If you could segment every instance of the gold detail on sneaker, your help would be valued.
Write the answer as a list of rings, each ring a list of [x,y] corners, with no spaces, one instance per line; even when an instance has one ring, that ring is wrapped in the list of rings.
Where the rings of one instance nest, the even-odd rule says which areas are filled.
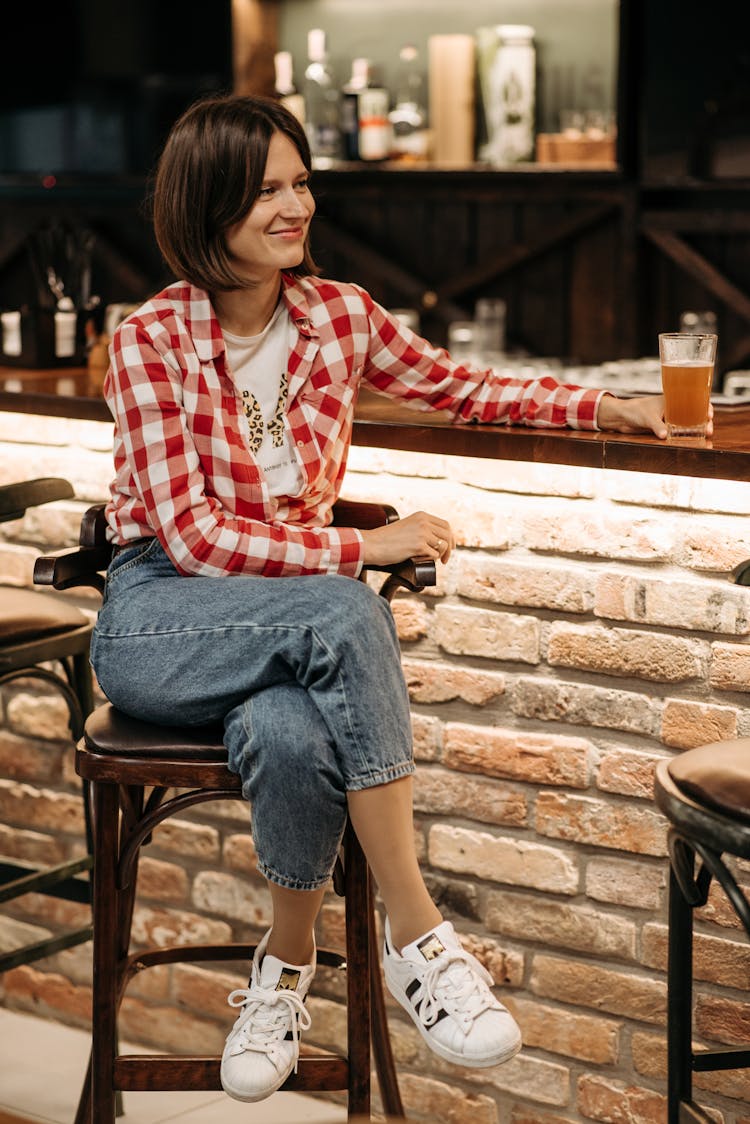
[[[276,991],[291,990],[296,990],[298,984],[300,979],[300,971],[284,968],[281,973],[279,980],[274,990]]]
[[[417,947],[426,961],[430,961],[435,959],[445,951],[445,947],[435,933],[431,933],[418,944]]]

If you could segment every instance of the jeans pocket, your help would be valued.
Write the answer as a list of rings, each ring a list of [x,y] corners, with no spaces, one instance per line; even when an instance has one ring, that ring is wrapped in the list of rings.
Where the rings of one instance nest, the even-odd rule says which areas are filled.
[[[154,537],[146,542],[140,542],[130,547],[118,550],[108,568],[106,577],[107,585],[110,586],[115,578],[145,561],[153,554],[158,544],[158,539]]]

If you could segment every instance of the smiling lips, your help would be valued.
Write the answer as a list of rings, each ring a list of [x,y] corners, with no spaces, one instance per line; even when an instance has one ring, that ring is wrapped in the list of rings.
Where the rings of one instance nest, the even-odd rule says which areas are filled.
[[[294,240],[304,236],[304,230],[302,226],[296,226],[298,227],[286,228],[276,231],[268,232],[273,236],[279,237],[286,240]]]

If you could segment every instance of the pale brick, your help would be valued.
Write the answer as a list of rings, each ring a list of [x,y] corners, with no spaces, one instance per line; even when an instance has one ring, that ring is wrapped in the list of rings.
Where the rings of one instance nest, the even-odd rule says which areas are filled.
[[[429,616],[429,611],[423,603],[412,598],[398,597],[392,603],[392,610],[399,639],[403,643],[414,642],[423,638],[427,635]]]
[[[653,864],[613,858],[595,858],[590,859],[586,869],[586,895],[593,899],[614,904],[652,910],[659,908],[666,879],[666,874],[663,864],[657,867]]]
[[[3,977],[5,1004],[13,1009],[23,1010],[40,1017],[61,1021],[65,1023],[86,1027],[90,1026],[91,1008],[91,988],[76,986],[60,974],[41,971],[29,964],[9,970]]]
[[[3,578],[3,584],[10,586],[31,588],[33,582],[33,572],[34,564],[39,552],[36,548],[26,547],[8,543],[0,543],[0,572]]]
[[[9,779],[47,783],[59,780],[61,771],[61,754],[67,752],[72,752],[72,746],[56,748],[47,743],[41,745],[4,731],[0,731],[0,773]]]
[[[414,755],[416,760],[426,762],[439,760],[442,752],[442,723],[436,718],[424,715],[411,714],[411,723]]]
[[[234,876],[212,871],[203,871],[196,876],[192,890],[193,904],[198,908],[255,926],[270,925],[272,916],[270,894],[266,886],[256,883],[251,885]]]
[[[421,767],[417,770],[414,789],[414,806],[416,810],[435,815],[459,816],[483,822],[521,826],[527,821],[527,802],[524,794],[503,784],[481,778],[473,778],[436,767]]]
[[[680,508],[689,509],[692,505],[693,492],[689,478],[621,470],[598,473],[599,494],[606,496],[617,502],[660,508]]]
[[[6,710],[8,723],[14,732],[32,737],[53,740],[70,740],[69,715],[68,708],[62,696],[52,695],[38,695],[19,693],[9,700]]]
[[[222,853],[224,863],[229,869],[247,874],[257,871],[257,857],[251,834],[242,834],[232,834],[225,840]]]
[[[14,909],[26,919],[56,929],[73,929],[89,925],[91,919],[90,908],[87,904],[69,901],[38,893],[28,893],[15,900]]]
[[[212,827],[174,818],[170,818],[155,828],[153,836],[154,844],[161,850],[178,854],[186,858],[193,858],[208,862],[216,861],[220,853],[220,839],[218,831]]]
[[[508,1062],[486,1071],[469,1071],[469,1080],[486,1082],[505,1094],[519,1096],[544,1104],[563,1106],[568,1104],[570,1092],[570,1075],[567,1067],[526,1055],[522,1052]]]
[[[563,612],[578,613],[589,612],[593,606],[593,591],[590,571],[586,568],[565,568],[551,564],[527,563],[519,564],[482,555],[469,555],[460,558],[456,590],[462,596],[475,600],[518,606],[539,607]]]
[[[118,1023],[121,1034],[129,1040],[140,1044],[156,1046],[178,1054],[221,1054],[226,1036],[228,1025],[217,1025],[204,1018],[180,1010],[171,1005],[156,1006],[126,994],[121,1006]]]
[[[613,749],[602,754],[597,774],[597,787],[601,790],[650,800],[653,796],[654,774],[657,764],[664,758],[662,756],[623,749]]]
[[[540,1111],[534,1107],[522,1105],[514,1105],[512,1111],[511,1124],[574,1124],[574,1121],[570,1118],[551,1113]]]
[[[687,700],[669,699],[664,702],[661,730],[661,740],[665,745],[686,749],[722,740],[730,739],[737,736],[738,713],[736,709]]]
[[[499,837],[486,832],[469,830],[445,824],[434,824],[429,833],[429,860],[432,865],[491,881],[565,894],[574,894],[579,891],[579,867],[573,858],[558,849],[541,845],[522,839]]]
[[[457,699],[478,706],[482,706],[501,696],[505,691],[505,676],[501,674],[460,667],[435,661],[404,659],[402,665],[411,700],[420,703],[440,703]]]
[[[673,530],[665,521],[651,516],[635,517],[630,513],[625,517],[612,513],[607,505],[596,502],[582,509],[564,510],[559,504],[544,511],[535,511],[523,519],[523,536],[525,544],[531,549],[562,554],[635,561],[655,561],[669,559],[673,546]]]
[[[525,1047],[535,1047],[580,1060],[602,1065],[617,1063],[619,1056],[619,1040],[622,1024],[608,1019],[573,1012],[526,999],[510,996],[505,1002],[520,1025]]]
[[[750,557],[750,537],[747,533],[746,515],[739,519],[690,520],[686,527],[680,553],[684,558],[684,564],[694,569],[715,572],[729,572],[737,565]]]
[[[231,1020],[231,1012],[227,1005],[227,996],[232,990],[247,986],[249,964],[238,960],[234,971],[225,971],[211,970],[187,963],[179,963],[174,966],[172,984],[175,1003],[183,1010],[200,1013],[206,1017],[219,1021],[226,1020],[228,1011]]]
[[[458,655],[472,655],[486,658],[535,664],[539,662],[541,626],[537,619],[504,613],[445,605],[438,605],[435,611],[435,625],[433,631],[435,642],[446,651]]]
[[[746,943],[735,942],[724,937],[716,937],[696,931],[693,942],[693,972],[694,978],[734,989],[750,990],[750,946]],[[648,967],[665,971],[667,963],[667,927],[655,923],[644,925],[642,936],[642,962]]]
[[[664,1035],[657,1035],[636,1030],[631,1037],[631,1050],[635,1071],[642,1076],[658,1079],[663,1079],[667,1077],[666,1058],[666,1039]]]
[[[51,930],[0,914],[0,954],[15,951],[23,946],[41,941],[51,935]]]
[[[173,863],[167,863],[145,855],[140,858],[138,874],[138,891],[142,896],[171,903],[179,903],[184,902],[188,899],[189,881],[185,870]]]
[[[664,682],[680,682],[703,676],[709,647],[703,642],[649,632],[557,622],[550,629],[547,660],[550,665],[592,671],[596,673]]]
[[[566,683],[551,679],[520,677],[510,693],[513,711],[520,717],[608,728],[634,733],[657,736],[660,728],[661,707],[659,703],[646,695],[576,683]]]
[[[576,788],[587,788],[596,751],[590,742],[584,739],[506,729],[450,723],[445,728],[445,746],[443,761],[449,767],[481,774],[537,784],[563,785]]]
[[[412,1110],[429,1119],[446,1124],[496,1124],[499,1120],[497,1105],[491,1097],[467,1093],[464,1089],[426,1077],[407,1073],[399,1075],[399,1086],[405,1109]]]
[[[635,923],[612,913],[604,913],[584,907],[561,902],[545,900],[540,896],[493,890],[487,897],[485,922],[488,929],[512,938],[542,942],[549,946],[579,950],[588,953],[631,960],[635,955]]]
[[[45,789],[39,789],[23,784],[0,780],[0,818],[7,823],[15,823],[27,828],[60,831],[68,833],[82,834],[84,829],[84,819],[82,802],[79,798]]]
[[[710,677],[711,686],[718,690],[739,691],[745,692],[750,691],[750,646],[746,646],[723,643],[714,643],[712,647],[712,657]]]
[[[744,481],[725,480],[713,478],[709,479],[694,478],[689,480],[690,488],[690,507],[698,511],[736,514],[746,518],[750,502],[750,485]]]
[[[134,941],[137,945],[163,947],[171,944],[194,943],[225,943],[231,940],[231,927],[224,921],[215,920],[182,910],[169,910],[137,904],[134,914],[132,934]]]
[[[67,856],[67,849],[61,840],[53,836],[0,824],[0,855],[7,859],[33,864],[53,865],[63,861]]]
[[[688,582],[675,577],[667,578],[655,578],[627,573],[606,573],[601,576],[596,585],[594,610],[597,616],[695,631],[704,631],[746,636],[750,630],[750,591],[721,582],[704,579]]]
[[[577,1106],[580,1113],[590,1119],[601,1121],[605,1124],[662,1124],[666,1118],[666,1097],[662,1094],[598,1074],[584,1074],[579,1078],[577,1088]]]
[[[666,826],[663,819],[655,809],[630,803],[611,804],[595,798],[551,792],[541,792],[536,802],[536,829],[540,834],[581,843],[656,856],[666,855]]]
[[[706,905],[695,910],[695,916],[703,921],[709,921],[727,928],[742,929],[742,925],[735,911],[720,885],[712,879]],[[750,887],[742,877],[736,860],[732,863],[732,856],[724,855],[723,860],[732,871],[741,888],[750,901]]]
[[[451,456],[446,458],[446,470],[450,478],[475,486],[480,482],[482,490],[516,493],[523,495],[557,496],[575,498],[592,498],[596,492],[596,473],[591,469],[567,465],[551,465],[539,462],[524,462],[520,464],[510,461]],[[487,496],[485,502],[493,501],[493,497]]]
[[[580,959],[572,960],[537,954],[533,959],[530,990],[535,994],[575,1006],[589,1007],[613,1015],[661,1025],[666,1020],[666,983],[661,980],[614,970]]]

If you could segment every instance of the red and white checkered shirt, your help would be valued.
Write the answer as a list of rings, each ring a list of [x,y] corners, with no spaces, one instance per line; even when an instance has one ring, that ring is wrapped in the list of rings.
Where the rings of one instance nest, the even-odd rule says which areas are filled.
[[[358,286],[314,278],[283,275],[283,298],[290,317],[287,422],[304,481],[299,496],[272,497],[243,435],[245,420],[226,357],[222,332],[207,293],[182,281],[166,288],[121,324],[114,336],[104,394],[115,421],[115,477],[107,510],[111,539],[117,544],[156,534],[179,572],[192,575],[255,574],[279,576],[334,572],[357,576],[362,566],[363,540],[358,530],[329,526],[345,473],[359,382],[420,410],[449,410],[458,422],[504,422],[593,429],[601,392],[560,385],[553,379],[521,381],[463,367],[407,329]]]

